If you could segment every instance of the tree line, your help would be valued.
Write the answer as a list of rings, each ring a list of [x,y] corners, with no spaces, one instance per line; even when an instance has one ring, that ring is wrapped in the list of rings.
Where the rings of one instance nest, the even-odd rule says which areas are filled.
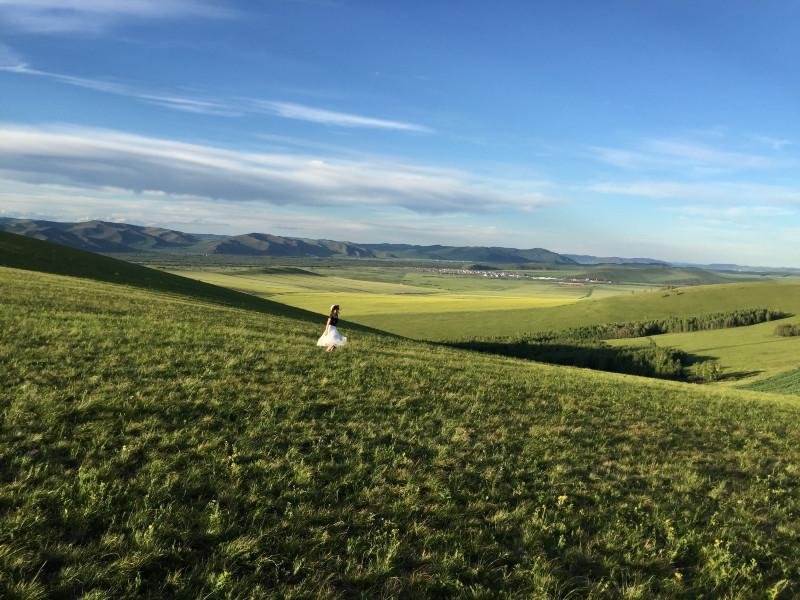
[[[560,331],[552,331],[531,334],[525,338],[531,341],[558,339],[589,340],[618,339],[641,337],[671,333],[682,333],[747,326],[790,317],[791,313],[765,308],[751,308],[696,316],[673,317],[620,323],[612,323],[583,326]]]
[[[791,313],[765,308],[752,308],[694,316],[668,318],[584,326],[558,331],[547,331],[506,338],[477,339],[450,344],[457,347],[556,364],[574,366],[614,372],[685,381],[714,381],[722,377],[721,367],[715,360],[702,363],[691,372],[689,368],[703,359],[677,349],[657,346],[653,340],[646,347],[617,347],[607,344],[605,340],[652,336],[668,333],[691,332],[746,326],[789,317]],[[781,325],[778,329],[793,328],[794,333],[781,333],[778,335],[800,335],[800,326]]]

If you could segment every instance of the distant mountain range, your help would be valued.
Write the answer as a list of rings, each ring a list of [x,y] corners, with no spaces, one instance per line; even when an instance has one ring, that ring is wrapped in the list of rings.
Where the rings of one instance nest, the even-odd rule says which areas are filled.
[[[318,257],[395,258],[504,263],[541,263],[563,265],[575,265],[577,261],[542,248],[522,249],[499,247],[458,247],[438,245],[427,246],[404,244],[359,244],[350,242],[286,237],[262,233],[254,233],[232,236],[205,234],[191,234],[162,228],[98,221],[74,223],[6,218],[0,218],[0,230],[15,233],[80,249],[103,253],[171,252],[250,256],[293,257]]]
[[[599,257],[588,255],[568,254],[564,254],[564,256],[569,258],[580,264],[586,265],[605,264],[637,264],[658,265],[671,266],[671,264],[665,261],[649,258],[633,258],[611,257]]]
[[[706,265],[669,262],[648,258],[598,257],[589,255],[561,254],[540,248],[522,249],[503,247],[390,244],[364,244],[342,241],[285,237],[263,233],[254,233],[232,236],[209,234],[193,234],[157,227],[149,227],[95,220],[75,223],[0,217],[0,230],[98,253],[121,253],[166,252],[192,254],[279,257],[319,257],[388,258],[438,260],[502,264],[592,265],[609,264],[624,265],[681,266],[734,271],[798,272],[798,269],[778,269],[727,264]]]

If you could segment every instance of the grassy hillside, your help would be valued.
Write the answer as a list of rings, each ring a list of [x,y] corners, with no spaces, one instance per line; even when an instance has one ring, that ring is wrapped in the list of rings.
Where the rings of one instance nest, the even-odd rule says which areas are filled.
[[[800,471],[800,404],[788,399],[751,392],[705,388],[533,364],[347,330],[353,345],[329,355],[313,347],[320,326],[303,320],[105,282],[0,267],[0,591],[1,597],[379,597],[438,596],[475,597],[796,597],[800,592]]]
[[[163,272],[105,256],[10,233],[0,232],[0,266],[67,275],[120,284],[199,299],[217,303],[318,321],[320,316],[296,308],[180,276]]]

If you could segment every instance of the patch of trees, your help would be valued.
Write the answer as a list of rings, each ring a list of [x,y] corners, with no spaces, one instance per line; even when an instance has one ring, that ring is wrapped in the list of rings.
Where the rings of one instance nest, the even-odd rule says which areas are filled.
[[[488,342],[474,341],[451,344],[457,347],[483,352],[533,360],[553,364],[573,366],[613,372],[676,380],[685,379],[686,367],[691,364],[690,355],[679,350],[652,345],[648,347],[613,347],[603,342],[595,342],[563,339],[544,342],[517,341],[513,342]]]
[[[669,318],[585,326],[559,331],[540,332],[514,338],[474,340],[451,344],[457,347],[549,363],[667,379],[702,382],[717,381],[723,377],[723,369],[717,361],[710,361],[673,348],[658,347],[652,340],[648,347],[618,347],[607,344],[604,340],[650,336],[671,333],[700,331],[752,325],[793,316],[789,313],[765,308],[754,308],[696,316]],[[795,333],[782,333],[778,335],[800,335],[800,326],[781,325],[777,328],[787,332],[786,327],[794,327]],[[696,364],[693,373],[689,368]]]
[[[775,335],[785,337],[791,337],[800,336],[800,325],[794,324],[781,324],[776,327],[775,331]]]
[[[677,317],[620,323],[612,323],[579,327],[557,332],[549,332],[542,334],[534,334],[530,339],[534,340],[542,336],[586,340],[635,338],[670,333],[680,333],[748,326],[793,316],[789,313],[765,308],[753,308],[726,312],[714,313],[699,316]]]

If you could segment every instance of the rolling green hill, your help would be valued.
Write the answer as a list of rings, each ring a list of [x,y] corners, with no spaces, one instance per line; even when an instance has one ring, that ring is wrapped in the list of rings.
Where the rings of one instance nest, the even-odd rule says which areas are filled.
[[[330,355],[313,346],[321,327],[273,304],[237,307],[220,303],[208,294],[173,293],[174,279],[155,271],[146,288],[114,283],[92,255],[49,254],[37,245],[27,259],[16,238],[5,238],[0,258],[0,362],[0,596],[10,598],[77,597],[626,597],[630,598],[759,597],[791,598],[800,594],[800,472],[800,403],[789,398],[736,390],[720,390],[529,363],[346,329],[352,344]],[[44,264],[55,274],[9,268],[9,263]]]
[[[10,233],[0,232],[0,266],[65,275],[131,286],[161,292],[180,295],[226,305],[279,314],[310,320],[319,321],[320,317],[313,313],[239,292],[112,258],[105,256]]]

